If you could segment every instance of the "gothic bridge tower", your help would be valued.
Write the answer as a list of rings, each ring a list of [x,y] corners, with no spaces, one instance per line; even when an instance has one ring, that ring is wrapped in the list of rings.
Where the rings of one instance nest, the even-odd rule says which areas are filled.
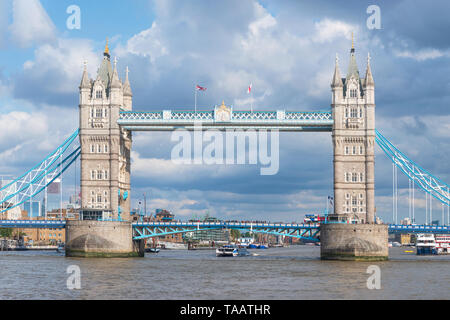
[[[108,43],[105,48],[103,60],[100,66],[95,80],[90,79],[85,65],[80,86],[80,98],[79,109],[81,156],[81,204],[80,221],[66,221],[66,256],[87,257],[126,257],[143,256],[144,252],[143,241],[132,241],[132,226],[130,220],[130,154],[132,141],[131,132],[123,129],[117,123],[121,110],[132,111],[132,93],[128,77],[128,68],[124,83],[119,79],[116,59],[112,68],[110,58]]]
[[[120,81],[117,69],[117,61],[114,62],[114,69],[111,66],[108,43],[105,48],[104,56],[95,80],[90,80],[85,66],[80,87],[80,102],[79,107],[80,123],[81,161],[81,189],[82,209],[87,219],[89,215],[101,215],[106,218],[129,220],[130,214],[130,154],[132,141],[131,132],[120,128],[117,122],[121,110],[132,111],[132,93],[128,77],[128,69],[127,67],[125,82]]]
[[[332,111],[334,123],[332,130],[332,137],[334,157],[334,212],[329,215],[328,222],[320,226],[321,259],[352,260],[366,260],[375,261],[388,259],[388,225],[375,224],[374,181],[375,108],[375,91],[370,62],[368,55],[366,72],[364,78],[360,77],[355,55],[355,49],[352,41],[348,71],[345,78],[341,78],[337,57],[331,86],[332,92]]]
[[[341,78],[337,57],[332,84],[332,110],[334,122],[332,134],[334,153],[334,213],[330,218],[336,220],[363,223],[374,223],[375,216],[374,193],[374,153],[375,131],[375,103],[374,84],[370,64],[370,56],[368,56],[365,77],[361,79],[355,57],[355,49],[352,43],[350,54],[350,60],[347,74],[345,78]]]

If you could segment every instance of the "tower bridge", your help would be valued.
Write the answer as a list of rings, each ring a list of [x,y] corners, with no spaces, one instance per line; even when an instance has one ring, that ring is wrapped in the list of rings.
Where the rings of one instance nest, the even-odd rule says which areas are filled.
[[[19,188],[2,188],[0,204],[4,211],[21,204],[12,202],[13,198],[19,195],[24,199],[31,198],[37,194],[50,182],[60,176],[77,157],[81,157],[81,221],[68,221],[57,225],[66,228],[66,255],[79,256],[128,256],[142,253],[142,242],[145,238],[167,234],[191,231],[196,228],[222,228],[251,229],[255,231],[318,240],[320,226],[290,225],[235,225],[225,222],[218,225],[191,225],[182,223],[178,225],[132,224],[130,220],[131,170],[132,131],[172,131],[177,129],[196,130],[272,130],[291,132],[331,132],[333,152],[334,210],[328,217],[328,223],[320,225],[321,256],[325,259],[386,259],[388,255],[387,235],[389,230],[397,232],[428,232],[433,229],[376,224],[375,213],[374,147],[377,142],[387,156],[415,183],[427,193],[448,207],[450,203],[449,186],[420,167],[398,150],[380,133],[375,130],[375,85],[368,55],[365,77],[360,77],[355,55],[355,49],[352,44],[347,75],[342,78],[337,57],[331,85],[332,96],[331,111],[302,112],[285,110],[263,111],[248,111],[236,110],[223,103],[209,111],[179,111],[167,110],[144,112],[133,110],[133,97],[127,69],[124,81],[119,80],[116,59],[112,67],[108,47],[105,48],[104,57],[95,79],[90,79],[85,65],[80,85],[79,128],[63,145],[37,166],[13,182]],[[68,155],[64,155],[75,136],[79,137],[80,147]],[[45,223],[35,225],[42,228]],[[8,222],[0,222],[1,227]]]

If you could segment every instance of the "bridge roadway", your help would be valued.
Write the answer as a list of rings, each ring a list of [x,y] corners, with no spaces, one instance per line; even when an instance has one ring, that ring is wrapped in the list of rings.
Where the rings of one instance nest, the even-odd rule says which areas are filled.
[[[226,130],[246,130],[250,129],[257,130],[301,131],[317,131],[332,132],[333,120],[332,113],[320,111],[312,112],[301,112],[280,110],[276,111],[235,111],[230,108],[223,106],[215,111],[173,111],[169,110],[152,112],[121,111],[117,122],[122,128],[133,131],[172,131],[176,129],[195,130],[201,129],[202,130],[214,129],[223,131]]]
[[[300,238],[313,241],[318,241],[320,228],[319,224],[272,223],[242,222],[229,222],[225,221],[211,222],[191,222],[173,221],[171,222],[136,222],[132,224],[134,234],[133,239],[136,240],[173,234],[215,229],[235,229],[252,231],[256,233],[262,233]],[[0,228],[51,228],[60,229],[65,228],[66,221],[62,220],[0,220]],[[389,224],[389,232],[394,233],[425,233],[450,234],[450,226],[411,225],[403,225]]]

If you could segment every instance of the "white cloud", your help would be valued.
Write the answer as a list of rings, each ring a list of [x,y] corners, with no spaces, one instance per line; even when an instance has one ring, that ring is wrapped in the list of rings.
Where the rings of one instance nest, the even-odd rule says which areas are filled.
[[[398,50],[394,51],[395,55],[398,57],[406,58],[410,58],[415,60],[417,61],[421,61],[430,60],[446,56],[450,56],[449,52],[448,51],[444,51],[432,48],[429,48],[425,49],[421,49],[417,51],[412,51],[406,50],[400,51]]]
[[[313,42],[323,43],[332,41],[338,38],[344,37],[351,40],[352,31],[355,34],[359,34],[358,29],[356,26],[337,20],[333,20],[327,18],[315,23],[316,34],[312,38]]]
[[[13,0],[13,23],[10,27],[12,38],[16,43],[22,47],[29,47],[35,44],[51,41],[55,39],[55,26],[45,10],[39,0]]]

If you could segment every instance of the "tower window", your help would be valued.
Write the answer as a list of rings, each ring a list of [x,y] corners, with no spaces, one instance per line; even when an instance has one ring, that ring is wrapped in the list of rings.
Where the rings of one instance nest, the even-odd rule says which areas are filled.
[[[96,108],[96,117],[98,118],[102,118],[102,108]]]
[[[101,90],[97,90],[96,93],[96,99],[102,99],[103,97],[103,92]]]

